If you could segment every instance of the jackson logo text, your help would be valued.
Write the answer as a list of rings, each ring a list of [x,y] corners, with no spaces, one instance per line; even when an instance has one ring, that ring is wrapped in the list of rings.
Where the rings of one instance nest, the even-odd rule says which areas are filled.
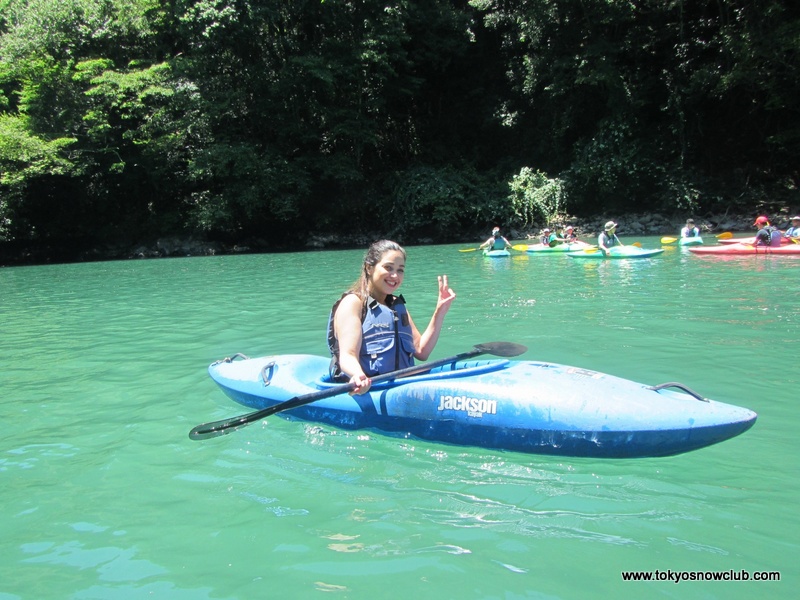
[[[465,396],[461,396],[441,395],[438,411],[449,410],[465,411],[469,416],[476,417],[481,417],[485,414],[497,414],[497,401]]]

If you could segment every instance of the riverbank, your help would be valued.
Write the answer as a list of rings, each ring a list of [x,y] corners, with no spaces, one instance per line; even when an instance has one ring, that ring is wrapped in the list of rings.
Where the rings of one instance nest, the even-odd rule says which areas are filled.
[[[95,246],[84,244],[69,244],[0,243],[0,266],[13,266],[102,261],[277,252],[363,248],[386,233],[375,232],[371,234],[316,233],[308,236],[302,244],[289,247],[273,244],[268,240],[245,240],[233,244],[187,236],[169,236],[134,244],[108,244]],[[588,218],[566,217],[562,223],[572,225],[581,239],[595,239],[609,219],[618,223],[617,233],[623,239],[637,236],[677,235],[686,219],[666,216],[656,213],[606,215]],[[711,236],[727,231],[734,233],[754,233],[753,223],[757,215],[730,215],[726,214],[693,219],[703,234]],[[435,239],[423,236],[398,239],[405,245],[428,245],[438,243],[473,243],[487,238],[494,224],[489,224],[482,230],[465,231],[448,239]],[[544,224],[538,227],[505,229],[502,234],[511,241],[539,239]],[[800,210],[787,208],[772,217],[772,223],[781,229],[786,229],[790,224],[790,218]]]

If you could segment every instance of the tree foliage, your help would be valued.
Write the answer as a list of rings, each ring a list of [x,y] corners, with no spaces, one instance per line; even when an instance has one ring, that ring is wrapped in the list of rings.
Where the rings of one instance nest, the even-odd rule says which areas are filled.
[[[518,227],[541,225],[567,210],[576,214],[653,210],[697,213],[737,204],[736,209],[772,198],[796,204],[800,145],[800,8],[782,0],[722,0],[713,3],[678,0],[391,0],[379,3],[363,0],[1,0],[0,5],[0,240],[98,243],[141,240],[164,233],[185,233],[232,241],[256,240],[267,247],[289,243],[308,233],[374,232],[413,238],[455,239],[495,222]]]
[[[550,224],[565,216],[565,194],[563,182],[558,179],[548,178],[546,174],[540,171],[535,172],[528,167],[523,167],[519,173],[513,176],[509,184],[511,205],[513,208],[515,217],[526,226],[538,223]]]

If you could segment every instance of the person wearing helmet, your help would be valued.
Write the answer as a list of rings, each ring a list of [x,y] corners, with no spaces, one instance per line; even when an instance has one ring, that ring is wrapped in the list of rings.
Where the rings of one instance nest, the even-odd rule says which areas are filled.
[[[783,237],[793,240],[800,240],[800,216],[795,216],[791,218],[791,226],[784,232]]]
[[[506,238],[500,234],[500,230],[499,227],[494,227],[491,236],[478,247],[482,249],[486,248],[490,250],[497,250],[510,249],[512,246]]]
[[[768,218],[765,216],[759,216],[754,223],[754,227],[758,228],[755,238],[754,246],[767,246],[776,247],[781,245],[781,234],[778,229],[770,225]]]
[[[542,245],[547,246],[550,242],[552,238],[551,234],[551,230],[549,227],[545,227],[542,231],[540,241]]]

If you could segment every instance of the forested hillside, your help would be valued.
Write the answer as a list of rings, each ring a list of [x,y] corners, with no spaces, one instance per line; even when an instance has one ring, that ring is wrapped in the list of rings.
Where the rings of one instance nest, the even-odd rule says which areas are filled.
[[[172,0],[0,0],[0,243],[58,248],[137,243],[170,234],[278,248],[309,235],[378,231],[405,241],[428,236],[447,242],[497,223],[520,227],[546,223],[560,215],[654,211],[698,215],[709,211],[746,210],[770,203],[797,204],[800,148],[800,3],[775,0]]]

